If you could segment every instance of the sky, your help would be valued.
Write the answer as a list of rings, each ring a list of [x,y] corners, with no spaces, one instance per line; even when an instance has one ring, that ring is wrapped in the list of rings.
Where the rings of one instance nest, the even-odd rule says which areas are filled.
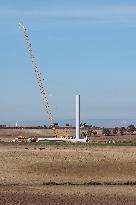
[[[47,116],[44,111],[39,90],[37,84],[32,68],[25,42],[22,30],[18,29],[18,23],[21,22],[27,26],[32,44],[34,54],[41,69],[42,75],[45,80],[44,84],[46,88],[49,102],[54,120],[75,119],[75,94],[81,94],[81,119],[85,120],[92,119],[136,119],[136,95],[135,95],[136,81],[136,1],[132,0],[94,0],[71,0],[67,1],[61,0],[25,0],[21,1],[13,0],[0,0],[0,38],[1,36],[0,46],[1,50],[0,55],[0,91],[1,95],[0,100],[0,124],[5,123],[14,123],[18,120],[20,124],[22,123],[47,121]]]

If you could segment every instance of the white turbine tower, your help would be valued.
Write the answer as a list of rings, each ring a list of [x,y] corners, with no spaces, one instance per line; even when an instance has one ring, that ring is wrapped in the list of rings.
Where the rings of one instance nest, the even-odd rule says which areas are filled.
[[[76,95],[76,140],[79,140],[80,138],[80,95]]]
[[[18,127],[18,121],[16,121],[15,127]]]

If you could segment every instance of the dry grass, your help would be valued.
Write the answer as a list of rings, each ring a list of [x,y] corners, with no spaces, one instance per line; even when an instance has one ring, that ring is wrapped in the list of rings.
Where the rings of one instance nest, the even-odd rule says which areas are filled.
[[[92,204],[100,205],[117,204],[135,204],[136,198],[136,186],[129,186],[136,183],[136,147],[92,147],[65,145],[60,146],[54,145],[55,146],[47,145],[18,145],[16,144],[12,145],[0,144],[0,204],[27,204],[31,205],[40,204],[81,204],[87,205]],[[128,186],[124,186],[123,184],[128,184]],[[113,186],[109,184],[115,184]],[[101,184],[106,184],[102,186]]]
[[[121,186],[115,187],[105,187],[107,186],[102,187],[96,186],[98,187],[89,187],[83,186],[85,187],[75,186],[73,187],[69,186],[63,187],[65,186],[52,186],[54,187],[46,186],[42,186],[44,187],[39,186],[25,187],[8,186],[8,188],[6,187],[1,187],[0,190],[0,204],[3,205],[15,204],[24,205],[38,205],[36,204],[45,205],[43,204],[50,205],[54,205],[58,204],[65,205],[99,205],[135,205],[136,199],[136,188],[134,187],[119,187]]]

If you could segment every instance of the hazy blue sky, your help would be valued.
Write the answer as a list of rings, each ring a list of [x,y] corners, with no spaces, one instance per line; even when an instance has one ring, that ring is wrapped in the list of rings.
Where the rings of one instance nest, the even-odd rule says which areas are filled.
[[[27,25],[32,43],[33,49],[41,69],[47,89],[49,101],[51,105],[53,115],[55,119],[70,119],[75,117],[75,94],[81,94],[81,99],[82,119],[99,118],[136,118],[136,17],[136,1],[132,0],[102,0],[67,0],[25,0],[21,1],[15,0],[0,0],[0,46],[1,50],[0,55],[0,97],[0,123],[5,122],[13,122],[17,120],[21,122],[46,120],[47,116],[44,112],[40,95],[26,47],[24,37],[22,32],[18,27],[18,22],[22,22]]]

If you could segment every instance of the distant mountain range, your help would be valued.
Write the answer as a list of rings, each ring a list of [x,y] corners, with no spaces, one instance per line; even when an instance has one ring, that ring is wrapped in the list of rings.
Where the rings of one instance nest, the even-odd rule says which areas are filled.
[[[115,127],[126,127],[131,124],[135,125],[136,127],[136,119],[91,119],[87,120],[81,120],[82,123],[86,123],[86,124],[95,126],[100,127],[112,128]],[[48,122],[46,121],[24,121],[18,120],[18,126],[39,126],[48,125]],[[60,126],[64,126],[66,123],[69,124],[73,126],[75,126],[75,120],[73,119],[68,119],[64,120],[56,120],[55,122],[59,123]],[[4,124],[8,126],[15,126],[15,123],[17,122],[12,122],[0,121],[0,124]]]
[[[86,123],[86,124],[95,126],[100,127],[105,127],[109,128],[118,127],[126,127],[131,124],[134,124],[136,127],[136,119],[90,119],[88,120],[81,120],[82,123]],[[60,120],[57,122],[61,125],[68,123],[71,125],[75,125],[75,120]]]

